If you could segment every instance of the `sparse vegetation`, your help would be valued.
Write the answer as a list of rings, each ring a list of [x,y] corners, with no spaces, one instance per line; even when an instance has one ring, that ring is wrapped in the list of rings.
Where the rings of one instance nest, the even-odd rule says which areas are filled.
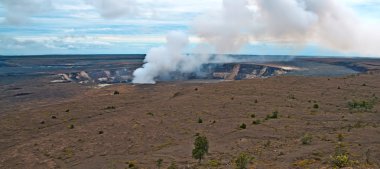
[[[241,129],[246,129],[246,125],[247,124],[243,123],[238,127]]]
[[[135,161],[128,161],[127,164],[128,164],[128,168],[133,169],[138,169],[138,168]]]
[[[170,163],[172,164],[166,169],[178,169],[178,167],[176,163],[174,162]]]
[[[195,160],[196,158],[200,164],[201,162],[201,161],[208,152],[209,144],[207,138],[204,136],[197,136],[194,143],[194,149],[192,151],[192,156]]]
[[[374,100],[366,101],[357,101],[353,100],[355,101],[348,102],[348,108],[349,106],[350,110],[363,111],[367,111],[373,109],[375,101]]]
[[[203,120],[200,118],[198,118],[198,123],[203,123]]]
[[[159,159],[156,161],[156,165],[158,169],[160,169],[162,167],[163,159]]]
[[[292,99],[292,100],[296,99],[294,95],[295,94],[289,94],[288,97],[288,99]]]
[[[313,107],[315,109],[319,109],[319,105],[318,104],[314,104]]]
[[[70,129],[74,129],[74,125],[72,124],[67,127]]]
[[[248,168],[248,164],[250,164],[250,163],[254,158],[250,155],[247,153],[240,153],[238,157],[236,158],[235,163],[237,169],[246,169]]]
[[[303,145],[307,145],[311,144],[312,140],[312,136],[309,134],[307,133],[303,135],[301,139],[301,141]]]
[[[258,120],[255,120],[251,123],[255,125],[261,124],[261,120],[257,119]]]
[[[344,137],[343,134],[340,133],[340,135],[339,133],[337,137],[339,142],[343,141]]]
[[[209,160],[208,165],[208,166],[213,168],[217,168],[221,165],[220,161],[216,160]]]
[[[293,166],[297,167],[298,168],[310,168],[308,167],[317,161],[313,159],[303,159],[305,160],[300,160],[294,163],[293,162]]]
[[[117,108],[113,106],[112,106],[108,106],[104,109],[108,110],[112,110]]]
[[[277,119],[278,117],[278,111],[274,111],[274,113],[273,111],[271,115],[267,115],[265,119],[266,120],[273,119]]]
[[[250,116],[251,118],[255,118],[257,116],[255,114],[251,114]]]
[[[339,155],[333,156],[331,158],[331,161],[333,165],[333,167],[336,167],[341,168],[349,166],[350,161],[348,155],[344,154]]]
[[[346,151],[345,146],[343,143],[338,143],[335,149],[335,152],[333,156],[330,156],[332,166],[335,168],[339,168],[348,167],[352,166],[358,163],[357,161],[354,161],[350,159],[350,156],[348,152]]]

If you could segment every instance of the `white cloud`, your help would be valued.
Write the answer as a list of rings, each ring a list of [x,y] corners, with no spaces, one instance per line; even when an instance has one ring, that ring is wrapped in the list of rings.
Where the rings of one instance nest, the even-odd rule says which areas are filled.
[[[52,7],[51,4],[51,0],[0,0],[0,4],[2,4],[6,11],[5,18],[6,18],[6,22],[10,24],[22,24],[28,21],[31,16],[44,12],[47,12]]]

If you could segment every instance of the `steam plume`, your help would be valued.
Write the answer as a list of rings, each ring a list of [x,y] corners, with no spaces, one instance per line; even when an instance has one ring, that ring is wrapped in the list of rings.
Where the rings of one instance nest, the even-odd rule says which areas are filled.
[[[377,44],[380,44],[380,25],[366,22],[360,19],[351,8],[337,0],[223,0],[223,7],[221,11],[211,11],[196,18],[192,24],[193,32],[201,39],[212,46],[217,53],[229,53],[238,51],[245,45],[252,41],[281,43],[286,42],[290,42],[293,44],[299,44],[316,43],[323,47],[329,48],[338,51],[349,53],[354,53],[367,56],[380,56],[380,49]],[[186,46],[180,41],[181,47],[173,49],[170,44],[176,43],[168,38],[168,46],[163,48],[153,49],[149,52],[143,68],[139,69],[134,73],[135,77],[134,83],[155,83],[154,78],[161,74],[168,73],[172,71],[182,70],[184,63],[181,53]],[[188,71],[210,61],[210,55],[204,59],[192,59],[191,66]]]
[[[182,54],[189,42],[188,36],[181,32],[170,32],[166,38],[167,42],[165,46],[160,47],[156,48],[152,48],[148,53],[144,61],[145,63],[142,68],[137,69],[133,74],[135,78],[133,79],[133,83],[140,83],[155,84],[155,78],[166,73],[169,73],[179,69],[185,60],[185,56]]]
[[[277,43],[288,42],[297,44],[316,43],[324,47],[343,52],[365,55],[380,56],[380,48],[377,47],[380,42],[380,25],[366,22],[360,19],[351,8],[340,1],[336,0],[236,0],[223,0],[224,6],[222,11],[218,12],[211,12],[199,17],[194,21],[193,28],[195,33],[205,41],[213,45],[217,52],[226,52],[237,51],[250,41],[273,42]]]

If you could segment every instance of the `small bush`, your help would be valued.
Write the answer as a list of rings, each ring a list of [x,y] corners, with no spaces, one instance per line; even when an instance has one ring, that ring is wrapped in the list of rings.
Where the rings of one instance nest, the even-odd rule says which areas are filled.
[[[373,109],[375,100],[369,101],[355,101],[355,100],[351,102],[348,102],[348,106],[350,109],[351,110],[356,110],[360,111],[363,110],[365,111]]]
[[[129,161],[128,163],[127,161],[128,167],[128,168],[133,169],[138,169],[137,164],[136,166],[136,161]]]
[[[272,119],[277,119],[278,118],[278,114],[279,112],[278,111],[274,111],[274,113],[273,111],[271,115],[267,115],[265,119],[267,120]]]
[[[203,120],[200,118],[198,118],[198,123],[203,123]]]
[[[156,165],[158,169],[160,169],[162,167],[163,159],[159,159],[156,161]]]
[[[121,93],[118,91],[114,91],[113,95],[114,94],[115,95],[119,95]]]
[[[314,109],[318,109],[319,107],[319,105],[318,104],[314,104],[313,107]]]
[[[313,137],[309,134],[305,134],[301,139],[301,141],[303,145],[307,145],[311,144],[312,138]]]
[[[350,166],[350,163],[349,156],[345,154],[340,155],[332,156],[331,159],[332,165],[335,167],[341,168]]]
[[[243,123],[238,127],[241,129],[246,129],[246,125],[247,124]]]
[[[248,164],[253,160],[253,157],[246,153],[240,153],[238,157],[236,158],[235,163],[237,169],[247,169]]]
[[[201,161],[208,152],[209,145],[208,142],[207,138],[204,136],[202,136],[198,135],[195,140],[194,143],[194,149],[192,151],[192,156],[193,158],[198,160],[199,163],[201,163]]]
[[[346,151],[345,146],[344,144],[339,142],[336,147],[335,150],[335,152],[333,156],[330,156],[332,166],[335,168],[339,168],[348,167],[358,164],[358,161],[354,161],[350,159],[350,156],[348,152]]]
[[[170,163],[172,164],[166,169],[178,169],[178,167],[175,162]]]
[[[339,142],[343,141],[344,137],[343,134],[338,134],[338,136],[337,137]]]
[[[252,124],[257,125],[261,124],[261,120],[257,119],[258,120],[254,120],[252,123]]]
[[[74,129],[74,125],[72,124],[67,127],[70,129]]]
[[[257,116],[255,114],[250,114],[252,115],[249,117],[254,118]]]
[[[215,168],[217,168],[221,165],[220,161],[216,160],[211,160],[208,162],[208,166]]]
[[[108,110],[112,110],[117,108],[113,106],[112,106],[108,106],[104,109]]]
[[[303,159],[305,160],[300,160],[294,163],[293,162],[293,166],[300,168],[310,168],[308,167],[317,161],[313,159]]]

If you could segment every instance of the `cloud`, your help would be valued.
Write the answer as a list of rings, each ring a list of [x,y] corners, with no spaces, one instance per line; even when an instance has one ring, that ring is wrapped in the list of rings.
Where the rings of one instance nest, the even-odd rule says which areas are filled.
[[[139,11],[139,7],[137,1],[135,0],[86,0],[87,3],[95,7],[98,11],[102,17],[112,19],[128,16],[134,16],[138,15]]]
[[[56,36],[52,37],[36,37],[32,38],[30,37],[24,38],[0,37],[0,50],[3,53],[8,53],[5,51],[11,51],[27,49],[31,49],[38,50],[42,49],[59,50],[74,50],[90,48],[95,48],[93,47],[99,48],[106,47],[111,45],[111,43],[103,41],[102,39],[97,37],[83,36]]]
[[[0,0],[0,2],[4,7],[6,11],[5,19],[6,23],[12,24],[14,25],[23,24],[27,22],[28,22],[30,17],[47,11],[52,8],[51,7],[51,0]]]

